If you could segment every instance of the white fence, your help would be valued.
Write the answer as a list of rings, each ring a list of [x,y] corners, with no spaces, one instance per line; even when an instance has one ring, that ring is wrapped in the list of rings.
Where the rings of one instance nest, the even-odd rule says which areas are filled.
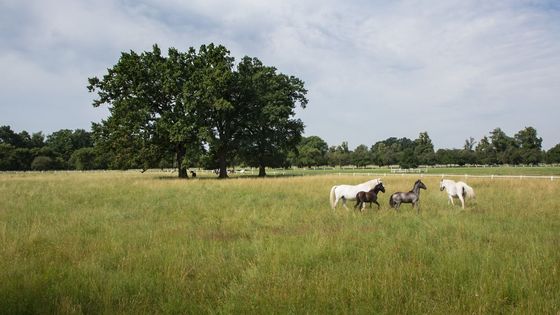
[[[415,168],[407,169],[395,168],[391,168],[391,173],[427,173],[428,169],[426,168]]]
[[[560,182],[560,176],[540,175],[481,175],[459,174],[427,174],[427,169],[421,168],[408,170],[394,171],[399,169],[393,169],[389,172],[327,172],[318,174],[314,173],[293,171],[273,170],[267,170],[267,175],[274,176],[363,176],[376,177],[399,176],[430,177],[449,178],[460,178],[466,180],[470,178],[499,179],[541,179]],[[229,176],[234,175],[234,178],[242,178],[248,175],[253,176],[258,175],[258,170],[251,169],[235,170],[237,171]],[[109,170],[77,171],[71,170],[63,170],[61,171],[49,171],[46,173],[72,173],[87,172],[91,173],[102,172],[113,172]],[[176,169],[151,169],[146,172],[176,172]],[[8,171],[3,173],[43,173],[45,172],[24,171]],[[213,173],[213,170],[196,170],[198,174],[209,173]],[[140,170],[131,170],[128,172],[140,172]]]
[[[366,176],[373,177],[402,176],[429,177],[452,178],[461,178],[466,180],[470,178],[482,178],[494,180],[495,179],[541,179],[553,181],[557,181],[560,180],[560,176],[518,175],[490,175],[448,174],[429,174],[418,172],[401,172],[397,173],[393,172],[389,173],[380,173],[356,172],[352,173],[348,172],[339,172],[315,174],[293,172],[277,171],[268,171],[266,175],[277,176],[334,176]]]
[[[476,178],[499,179],[543,179],[552,181],[556,180],[560,180],[560,176],[550,176],[528,175],[472,175],[466,174],[462,175],[458,174],[426,174],[420,173],[420,175],[416,175],[411,173],[402,173],[398,174],[392,173],[334,173],[330,174],[326,174],[324,175],[353,176],[384,176],[382,177],[391,176],[408,176],[431,177],[449,178],[449,177],[469,179],[467,178]]]

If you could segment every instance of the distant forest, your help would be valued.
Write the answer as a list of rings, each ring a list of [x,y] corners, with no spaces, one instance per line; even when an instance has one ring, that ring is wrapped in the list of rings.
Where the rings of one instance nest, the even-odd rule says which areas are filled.
[[[542,163],[560,163],[560,143],[545,152],[541,147],[542,139],[538,137],[536,129],[528,127],[509,137],[499,128],[494,129],[489,136],[476,141],[472,138],[466,139],[461,149],[439,149],[435,151],[431,140],[427,132],[420,133],[417,139],[401,138],[392,137],[369,145],[362,144],[351,150],[346,142],[331,146],[318,136],[302,137],[296,149],[281,155],[283,159],[271,167],[284,167],[343,166],[352,165],[356,167],[398,165],[402,168],[412,168],[421,165],[472,165],[476,164],[493,165],[536,165]],[[146,161],[124,152],[109,150],[101,134],[81,129],[72,130],[64,129],[46,135],[41,132],[31,133],[26,131],[16,132],[9,126],[0,126],[0,171],[53,170],[137,169],[158,168],[176,168],[175,156],[171,153],[156,161]],[[201,150],[198,155],[183,163],[184,167],[215,169],[217,164],[208,155],[212,153]],[[230,158],[234,165],[229,166],[245,167],[250,165],[241,155]],[[127,160],[126,156],[135,157]]]

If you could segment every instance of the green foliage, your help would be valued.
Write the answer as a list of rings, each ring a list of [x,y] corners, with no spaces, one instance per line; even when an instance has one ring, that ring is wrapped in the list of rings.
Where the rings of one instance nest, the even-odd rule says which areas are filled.
[[[466,151],[474,151],[475,145],[476,142],[474,138],[470,137],[470,138],[465,140],[465,143],[463,149]]]
[[[2,126],[0,129],[0,170],[15,170],[19,171],[34,170],[69,169],[74,168],[73,163],[69,163],[70,158],[74,152],[82,148],[92,148],[93,144],[91,134],[85,130],[79,129],[74,130],[62,129],[47,136],[47,141],[41,131],[30,135],[26,130],[16,134],[9,126]],[[99,164],[99,167],[105,167],[107,164]]]
[[[97,160],[97,155],[94,148],[90,147],[84,147],[73,152],[69,161],[70,165],[72,165],[74,169],[79,170],[91,170],[101,168]]]
[[[344,140],[341,145],[329,147],[327,155],[328,164],[332,166],[338,166],[349,165],[351,162],[351,153],[348,147],[348,143]]]
[[[492,145],[491,145],[490,141],[487,136],[484,136],[479,142],[475,149],[475,153],[480,164],[492,165],[498,163],[497,157],[496,155],[496,151]]]
[[[421,132],[418,138],[414,142],[414,156],[418,164],[427,165],[433,165],[435,162],[435,157],[434,148],[431,140],[427,132]]]
[[[38,156],[33,159],[33,160],[31,164],[31,169],[37,171],[55,170],[60,168],[59,161],[50,157],[46,156]]]
[[[527,127],[517,133],[513,138],[506,135],[499,127],[490,132],[490,137],[483,137],[479,142],[475,149],[476,161],[480,164],[538,164],[544,159],[541,150],[542,138],[537,137],[537,131],[532,127]]]
[[[24,147],[25,139],[25,137],[12,131],[10,126],[0,126],[0,144],[5,144],[10,145],[14,147]]]
[[[68,161],[74,151],[80,148],[86,147],[90,147],[93,145],[90,133],[82,129],[77,129],[73,131],[68,129],[62,129],[51,134],[47,136],[47,141],[46,139],[45,145],[51,149],[59,156],[63,158],[63,160]]]
[[[89,79],[89,91],[97,93],[98,98],[94,100],[93,105],[98,106],[105,104],[109,105],[110,116],[99,124],[92,125],[96,145],[103,148],[110,166],[116,168],[147,168],[157,166],[162,158],[172,151],[176,156],[179,169],[179,176],[186,177],[186,171],[181,164],[188,146],[192,145],[191,140],[197,137],[195,130],[183,101],[183,81],[187,79],[189,71],[189,53],[181,54],[173,49],[169,49],[169,58],[163,57],[158,46],[154,45],[152,51],[139,54],[133,52],[123,53],[116,65],[109,69],[107,74],[101,79],[95,77]]]
[[[13,152],[13,156],[12,158],[14,161],[15,170],[28,170],[34,158],[33,154],[31,150],[26,148],[16,148]]]
[[[456,164],[460,166],[467,164],[474,164],[476,160],[475,152],[462,149],[439,149],[435,155],[435,159],[438,164],[448,165],[452,164]]]
[[[303,123],[299,120],[290,118],[295,114],[294,107],[298,102],[303,108],[307,102],[302,80],[277,73],[275,68],[265,66],[256,58],[245,57],[234,71],[234,59],[224,46],[211,44],[201,46],[197,52],[193,47],[183,53],[171,47],[164,57],[156,44],[151,52],[135,53],[123,53],[118,61],[102,79],[95,77],[89,79],[89,91],[97,93],[98,98],[93,102],[93,106],[108,105],[110,112],[109,118],[93,127],[97,145],[105,148],[112,167],[126,168],[141,165],[142,168],[153,167],[172,154],[176,157],[180,177],[186,177],[186,167],[202,163],[207,165],[216,164],[220,171],[220,177],[227,177],[226,167],[240,154],[246,164],[262,167],[285,164],[287,153],[297,145],[303,131]]]
[[[538,137],[536,129],[532,127],[528,127],[516,133],[514,137],[516,144],[519,149],[520,160],[525,164],[530,164],[535,165],[542,161],[542,138]]]
[[[277,72],[276,68],[264,66],[261,61],[256,58],[244,57],[238,65],[236,74],[236,87],[241,108],[245,108],[246,116],[241,122],[243,131],[239,152],[242,159],[247,165],[259,167],[259,176],[265,176],[265,166],[277,167],[287,165],[288,152],[295,150],[298,144],[305,146],[304,140],[301,136],[304,126],[301,120],[292,118],[295,114],[294,110],[297,104],[304,108],[308,102],[305,96],[306,92],[303,81],[292,76],[288,76]],[[309,159],[311,155],[322,154],[312,151],[310,147],[302,150],[309,156],[304,159]],[[314,163],[309,160],[305,163]],[[298,147],[297,151],[302,154]]]
[[[13,145],[6,143],[0,143],[0,171],[12,170],[16,170],[16,165],[14,159],[14,154],[15,148]]]
[[[5,143],[0,143],[0,170],[4,171],[9,170],[22,171],[29,170],[34,157],[33,151],[27,148],[18,147],[14,147],[13,145]]]
[[[427,157],[428,150],[430,146],[433,154],[433,147],[426,132],[425,135],[426,137],[421,140],[413,141],[405,137],[399,139],[392,137],[382,141],[379,141],[372,146],[371,150],[374,163],[381,165],[391,165],[398,164],[402,167],[410,168],[419,163],[418,158],[414,154],[416,143],[420,144],[419,149],[419,153],[421,153]]]
[[[407,148],[400,153],[399,164],[400,168],[406,169],[413,168],[417,168],[419,164],[419,161],[412,148]]]
[[[363,167],[367,165],[372,164],[372,161],[371,154],[368,147],[365,145],[359,145],[352,153],[351,155],[352,163],[358,167]]]
[[[314,166],[325,165],[328,149],[328,145],[324,140],[317,136],[311,136],[307,137],[302,137],[301,141],[297,147],[297,156],[294,156],[292,163],[300,167],[306,166],[309,167]]]
[[[517,149],[514,139],[508,136],[500,128],[496,128],[490,132],[490,138],[492,147],[496,153],[496,157],[499,163],[504,164],[517,164],[519,158],[517,154],[516,147]]]
[[[549,163],[560,163],[560,144],[557,144],[557,145],[553,147],[546,152],[546,162]]]
[[[240,123],[247,117],[247,108],[242,107],[239,103],[234,101],[235,85],[235,79],[233,69],[234,58],[230,56],[230,52],[223,46],[211,44],[201,46],[198,52],[194,57],[194,65],[191,79],[186,82],[185,90],[189,93],[183,97],[187,107],[194,111],[194,118],[200,128],[202,139],[210,146],[213,159],[217,161],[220,170],[219,177],[223,178],[227,177],[227,167],[228,163],[237,153],[243,133]]]

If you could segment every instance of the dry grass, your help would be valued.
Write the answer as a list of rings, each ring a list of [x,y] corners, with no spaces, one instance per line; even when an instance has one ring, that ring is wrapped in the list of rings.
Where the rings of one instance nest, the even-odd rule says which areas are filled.
[[[259,179],[214,180],[210,179],[179,180],[162,173],[102,172],[98,173],[0,174],[0,313],[405,313],[558,313],[560,303],[560,251],[560,183],[543,180],[470,180],[478,199],[464,210],[447,205],[446,194],[439,191],[439,178],[423,178],[429,190],[422,191],[420,216],[403,204],[400,214],[387,208],[389,193],[411,189],[415,177],[385,177],[387,193],[380,196],[381,210],[368,209],[363,213],[341,209],[331,210],[327,201],[330,186],[341,183],[359,183],[369,178],[329,176]]]

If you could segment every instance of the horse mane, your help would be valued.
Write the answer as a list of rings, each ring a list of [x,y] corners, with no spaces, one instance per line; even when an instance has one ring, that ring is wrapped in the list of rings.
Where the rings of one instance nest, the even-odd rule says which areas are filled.
[[[361,184],[365,184],[369,183],[374,182],[374,181],[378,183],[382,183],[382,182],[381,178],[374,178],[376,179],[372,179]]]

